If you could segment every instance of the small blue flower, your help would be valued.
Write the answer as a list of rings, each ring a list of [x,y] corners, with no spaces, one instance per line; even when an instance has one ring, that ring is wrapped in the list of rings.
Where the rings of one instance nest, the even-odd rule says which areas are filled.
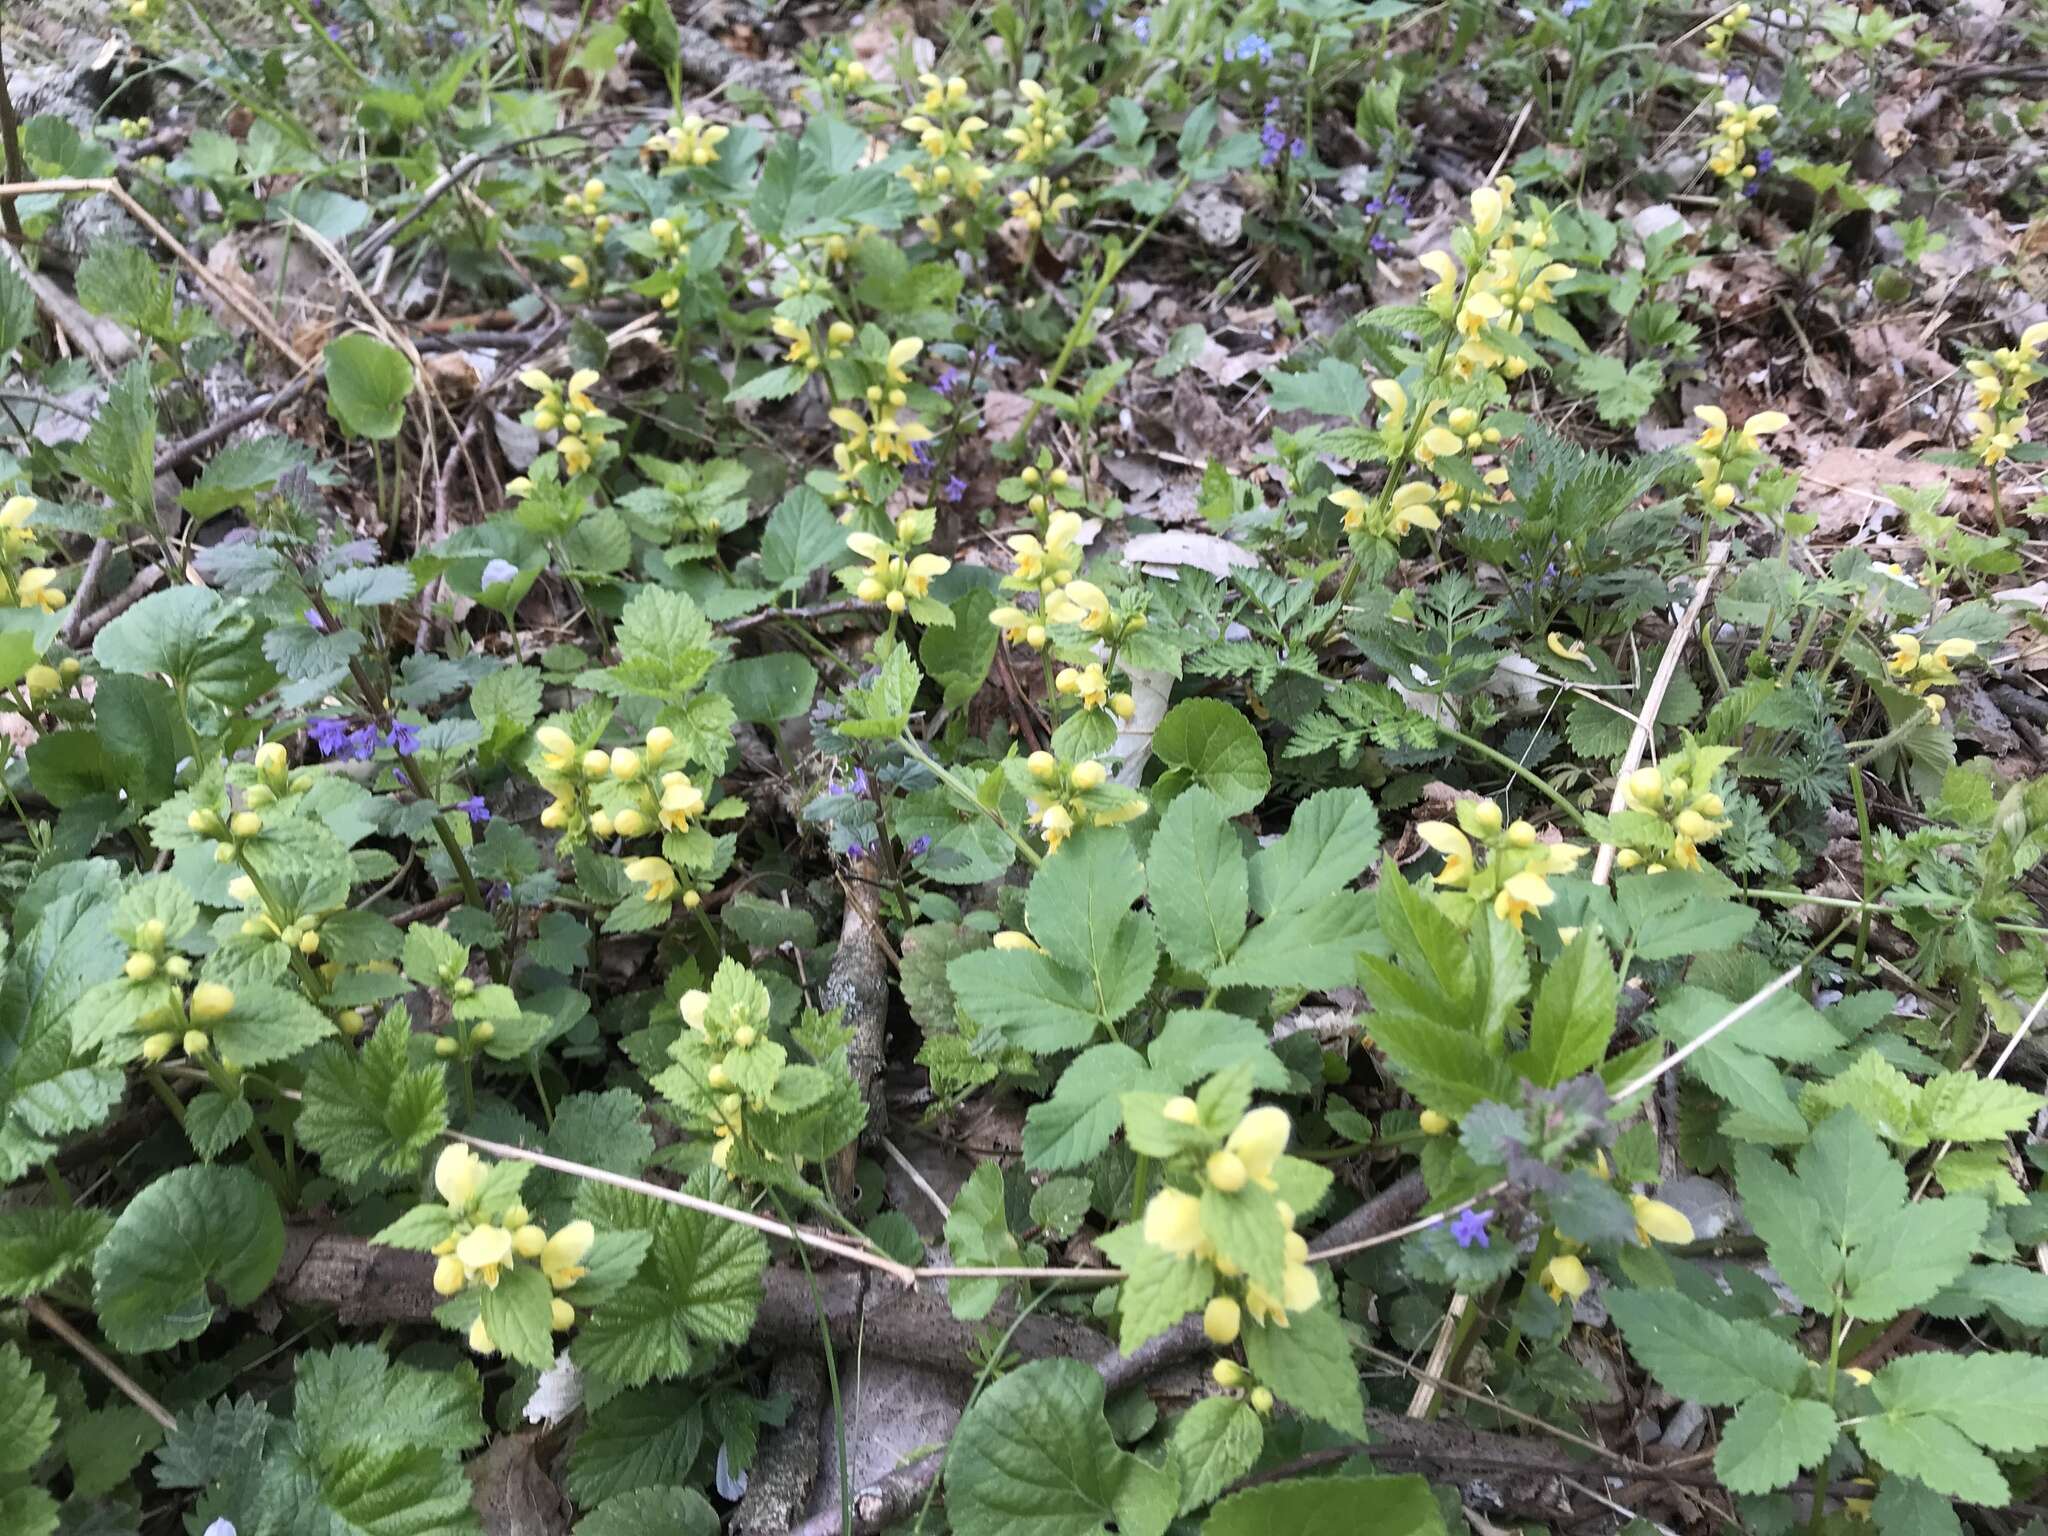
[[[334,757],[342,751],[350,732],[350,727],[345,720],[322,717],[314,717],[308,720],[308,733],[314,745],[324,757]]]
[[[857,842],[849,842],[846,853],[849,860],[858,861],[866,859],[869,853],[865,846]]]
[[[944,499],[950,503],[958,503],[963,499],[968,487],[967,482],[957,474],[951,476],[941,492]]]
[[[406,722],[393,722],[385,739],[385,744],[401,755],[411,755],[419,749],[419,734],[416,727]]]
[[[933,388],[939,395],[949,397],[962,381],[964,376],[959,369],[949,366],[944,368],[934,383]]]
[[[1149,15],[1140,15],[1132,24],[1133,35],[1140,44],[1149,44],[1151,36],[1151,21]]]
[[[309,627],[320,633],[326,633],[326,625],[316,609],[309,608],[304,611],[304,617]]]
[[[1767,172],[1772,169],[1775,161],[1774,151],[1767,147],[1758,151],[1756,163],[1760,172]]]
[[[908,852],[912,858],[921,856],[927,852],[931,845],[931,837],[924,835],[920,835],[912,840],[908,847]]]
[[[466,813],[473,825],[482,825],[490,821],[491,814],[482,795],[476,793],[451,808]]]
[[[1490,1235],[1486,1227],[1493,1214],[1492,1210],[1468,1209],[1457,1214],[1450,1226],[1450,1234],[1461,1249],[1470,1249],[1475,1243],[1482,1248],[1490,1248]]]
[[[519,567],[510,561],[500,558],[493,558],[484,567],[479,578],[481,588],[486,589],[515,580],[520,574]]]
[[[856,767],[851,783],[853,792],[857,795],[865,796],[869,793],[870,783],[864,769]]]

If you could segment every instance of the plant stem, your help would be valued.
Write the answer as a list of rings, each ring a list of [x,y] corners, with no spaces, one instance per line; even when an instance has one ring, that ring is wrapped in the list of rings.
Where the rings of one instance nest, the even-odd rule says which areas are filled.
[[[925,752],[906,731],[900,738],[900,743],[911,756],[929,771],[962,802],[980,812],[1002,830],[1034,869],[1042,865],[1043,857],[1021,837],[998,812],[984,805],[964,783]]]
[[[1508,771],[1549,800],[1563,812],[1581,832],[1587,832],[1583,814],[1564,795],[1528,768],[1487,745],[1447,725],[1437,724],[1437,730]]]

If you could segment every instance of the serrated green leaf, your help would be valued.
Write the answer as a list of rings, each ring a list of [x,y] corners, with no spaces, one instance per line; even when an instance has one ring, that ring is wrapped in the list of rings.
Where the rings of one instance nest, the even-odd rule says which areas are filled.
[[[1191,969],[1205,971],[1228,959],[1246,932],[1249,902],[1247,865],[1237,839],[1214,795],[1199,787],[1177,796],[1162,817],[1148,851],[1145,873],[1150,905],[1163,943],[1174,960]]]
[[[702,1495],[693,1489],[676,1486],[641,1488],[609,1498],[575,1524],[572,1536],[719,1536],[719,1518]]]
[[[1147,1243],[1138,1224],[1110,1231],[1098,1241],[1102,1251],[1127,1273],[1119,1292],[1119,1348],[1127,1356],[1147,1340],[1169,1330],[1195,1309],[1203,1307],[1214,1293],[1215,1277],[1210,1267],[1191,1256],[1175,1256]]]
[[[1608,1307],[1636,1360],[1673,1394],[1712,1406],[1732,1406],[1761,1393],[1795,1394],[1807,1378],[1807,1362],[1794,1347],[1756,1323],[1726,1319],[1676,1291],[1629,1291],[1608,1295]]]
[[[102,1212],[84,1207],[18,1206],[0,1211],[0,1298],[14,1299],[39,1294],[74,1269],[88,1266],[98,1245],[112,1228],[113,1218]]]
[[[592,1506],[635,1490],[679,1485],[690,1477],[702,1438],[702,1394],[697,1388],[671,1385],[636,1389],[621,1393],[593,1411],[570,1453],[565,1487],[579,1505]]]
[[[1181,1490],[1180,1512],[1186,1514],[1210,1501],[1249,1470],[1257,1460],[1264,1443],[1263,1421],[1244,1398],[1218,1395],[1196,1403],[1175,1423],[1168,1442],[1168,1456],[1178,1471]]]
[[[1762,1495],[1782,1486],[1802,1471],[1820,1463],[1840,1435],[1834,1413],[1824,1402],[1794,1398],[1773,1390],[1747,1397],[1724,1426],[1714,1465],[1717,1475],[1732,1492]]]
[[[1358,1373],[1334,1297],[1329,1295],[1307,1310],[1290,1314],[1287,1328],[1247,1320],[1242,1337],[1247,1361],[1255,1375],[1295,1411],[1360,1440],[1367,1438]]]
[[[652,1227],[650,1247],[636,1274],[581,1326],[571,1350],[579,1365],[627,1386],[638,1386],[655,1377],[686,1374],[700,1346],[741,1343],[751,1329],[762,1294],[761,1276],[768,1260],[765,1242],[755,1230],[685,1209],[665,1206]]]
[[[1161,720],[1153,737],[1153,754],[1167,769],[1158,792],[1163,799],[1191,785],[1211,790],[1226,815],[1238,815],[1257,806],[1272,782],[1265,749],[1250,721],[1230,705],[1219,700],[1198,698],[1177,703]]]
[[[948,964],[946,973],[959,1008],[978,1025],[996,1032],[1007,1044],[1041,1055],[1087,1045],[1101,1025],[1095,989],[1087,976],[1064,968],[1045,956],[1027,951],[989,949],[961,956]]]
[[[409,1065],[410,1017],[406,1008],[390,1009],[358,1051],[338,1042],[322,1048],[309,1060],[297,1130],[301,1141],[320,1157],[329,1174],[350,1182],[375,1169],[398,1175],[414,1169],[448,1125],[445,1071],[437,1064],[414,1069]]]
[[[1283,1533],[1335,1532],[1341,1530],[1371,1531],[1376,1536],[1443,1536],[1445,1526],[1442,1511],[1426,1480],[1418,1476],[1380,1477],[1341,1476],[1293,1479],[1245,1490],[1220,1503],[1202,1528],[1202,1536],[1279,1536]]]
[[[1085,1049],[1067,1068],[1049,1097],[1028,1109],[1021,1146],[1027,1165],[1042,1172],[1078,1168],[1096,1159],[1108,1146],[1120,1122],[1120,1094],[1147,1082],[1151,1074],[1144,1060],[1133,1048],[1119,1043],[1105,1043]]]
[[[0,1475],[25,1474],[35,1467],[54,1440],[57,1425],[56,1402],[30,1361],[12,1342],[0,1341]]]
[[[1619,984],[1605,944],[1594,935],[1582,934],[1575,942],[1565,945],[1539,987],[1532,1010],[1528,1045],[1520,1063],[1525,1074],[1542,1086],[1554,1086],[1597,1065],[1604,1057],[1614,1029]]]

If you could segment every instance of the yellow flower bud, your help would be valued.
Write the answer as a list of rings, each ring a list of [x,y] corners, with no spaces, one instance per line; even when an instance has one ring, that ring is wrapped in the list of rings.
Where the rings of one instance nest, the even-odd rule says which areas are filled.
[[[1032,776],[1042,782],[1052,779],[1058,773],[1058,761],[1051,752],[1040,750],[1032,753],[1027,759],[1027,767]]]
[[[1227,1359],[1218,1359],[1212,1367],[1211,1376],[1218,1386],[1227,1389],[1232,1389],[1242,1385],[1248,1378],[1248,1373],[1235,1362]]]
[[[1449,1117],[1433,1109],[1426,1109],[1421,1112],[1419,1119],[1420,1127],[1424,1134],[1432,1137],[1444,1135],[1451,1127],[1452,1123]]]
[[[1100,761],[1090,760],[1077,764],[1070,776],[1075,790],[1086,792],[1100,787],[1107,780],[1107,770]]]
[[[1203,1316],[1204,1333],[1211,1343],[1224,1347],[1233,1344],[1240,1335],[1242,1315],[1239,1303],[1230,1297],[1219,1295],[1211,1299],[1206,1305]]]
[[[741,1049],[750,1049],[756,1042],[758,1037],[757,1032],[751,1025],[741,1025],[733,1033],[734,1044]]]
[[[451,1059],[457,1054],[459,1047],[453,1039],[443,1037],[436,1040],[434,1047],[435,1055],[441,1059]]]
[[[471,1325],[468,1335],[469,1346],[477,1354],[488,1356],[496,1353],[496,1347],[480,1315]]]
[[[124,973],[130,981],[143,982],[153,977],[157,970],[157,962],[154,956],[145,952],[138,951],[130,954],[124,965]]]
[[[648,732],[646,739],[646,752],[648,757],[657,761],[665,756],[674,748],[676,740],[673,731],[663,726],[657,726]]]
[[[471,1032],[471,1038],[474,1043],[480,1046],[489,1044],[495,1037],[495,1024],[491,1021],[485,1020],[476,1024]]]
[[[245,840],[255,837],[261,832],[263,825],[262,818],[255,812],[246,810],[235,814],[230,823],[230,832],[236,840]]]
[[[169,1031],[162,1031],[151,1035],[144,1040],[142,1050],[143,1058],[146,1063],[153,1065],[163,1060],[176,1045],[178,1041],[177,1035]]]
[[[1200,1121],[1199,1110],[1195,1100],[1185,1095],[1170,1098],[1162,1108],[1162,1114],[1164,1118],[1174,1123],[1190,1126],[1198,1125]]]
[[[567,1302],[558,1297],[551,1297],[550,1302],[551,1330],[557,1332],[566,1332],[573,1326],[575,1319],[574,1308]]]
[[[196,986],[191,995],[189,1012],[192,1018],[200,1022],[211,1022],[228,1016],[235,1005],[235,995],[231,989],[219,982],[205,981]]]
[[[1224,1193],[1235,1193],[1244,1187],[1248,1176],[1244,1162],[1237,1154],[1224,1148],[1212,1154],[1207,1161],[1205,1172],[1211,1186]]]
[[[1260,1385],[1252,1391],[1249,1397],[1250,1404],[1256,1412],[1262,1416],[1269,1416],[1275,1405],[1275,1397],[1270,1389]]]
[[[195,1057],[205,1054],[210,1044],[210,1038],[205,1031],[193,1029],[185,1032],[182,1043],[185,1054],[189,1057]]]
[[[354,1038],[360,1035],[368,1025],[365,1015],[358,1009],[345,1009],[337,1017],[337,1026],[345,1037]]]
[[[453,1296],[462,1289],[467,1277],[465,1266],[452,1254],[442,1256],[437,1262],[433,1276],[433,1287],[437,1294],[444,1296]]]
[[[595,780],[603,778],[609,774],[611,765],[611,755],[601,749],[593,748],[583,754],[581,765],[583,775],[588,779]]]
[[[27,670],[24,679],[31,700],[36,700],[60,690],[64,680],[55,668],[38,663]]]
[[[630,781],[638,776],[641,770],[642,762],[638,754],[629,748],[621,747],[612,750],[609,755],[608,766],[612,776],[623,781]]]
[[[318,953],[320,947],[320,940],[318,932],[310,929],[301,934],[297,942],[297,947],[301,954],[308,956]]]

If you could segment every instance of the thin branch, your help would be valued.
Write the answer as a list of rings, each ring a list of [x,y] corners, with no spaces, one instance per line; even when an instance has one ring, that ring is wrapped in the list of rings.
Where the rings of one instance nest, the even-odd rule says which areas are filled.
[[[28,1297],[21,1304],[24,1311],[69,1346],[125,1396],[168,1432],[174,1432],[178,1426],[175,1417],[117,1365],[93,1345],[40,1297]]]

